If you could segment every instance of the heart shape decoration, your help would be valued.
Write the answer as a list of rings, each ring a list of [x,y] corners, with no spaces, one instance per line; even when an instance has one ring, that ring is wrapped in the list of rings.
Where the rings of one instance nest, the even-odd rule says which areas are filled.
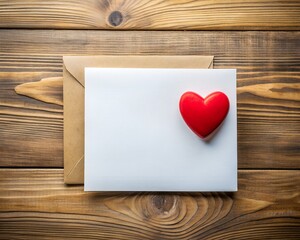
[[[199,95],[193,92],[186,92],[181,96],[179,105],[181,114],[184,120],[189,127],[195,134],[204,139],[209,136],[212,132],[218,128],[225,118],[229,110],[229,100],[227,96],[222,92],[214,92],[210,94],[205,98],[203,98]]]

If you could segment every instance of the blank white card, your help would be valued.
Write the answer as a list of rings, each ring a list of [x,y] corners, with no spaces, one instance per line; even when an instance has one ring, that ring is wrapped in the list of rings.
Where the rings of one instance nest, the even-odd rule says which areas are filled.
[[[84,187],[85,191],[237,191],[237,124],[236,101],[236,70],[230,69],[157,69],[85,68],[85,160]],[[228,96],[230,103],[230,108],[227,116],[220,128],[209,141],[202,140],[191,131],[182,118],[179,109],[179,101],[182,94],[187,91],[193,91],[204,97],[215,91],[222,91]]]

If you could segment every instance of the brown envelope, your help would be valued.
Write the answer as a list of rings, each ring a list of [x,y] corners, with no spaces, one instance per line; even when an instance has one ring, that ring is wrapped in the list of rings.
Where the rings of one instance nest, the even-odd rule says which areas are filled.
[[[127,68],[213,68],[213,56],[65,56],[63,59],[63,88],[64,110],[64,181],[68,184],[84,184],[84,67],[92,67]]]

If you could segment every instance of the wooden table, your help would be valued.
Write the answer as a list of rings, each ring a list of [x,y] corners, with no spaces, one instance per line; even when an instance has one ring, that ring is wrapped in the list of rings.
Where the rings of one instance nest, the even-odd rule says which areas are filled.
[[[207,0],[199,1],[135,0],[41,1],[27,0],[11,1],[0,0],[0,7],[0,202],[0,239],[196,239],[300,239],[300,33],[300,1],[240,0]],[[23,83],[37,82],[44,78],[62,76],[62,55],[97,55],[101,54],[135,55],[144,54],[179,55],[190,54],[215,56],[215,68],[238,68],[238,120],[239,192],[232,193],[84,193],[81,185],[67,186],[63,184],[63,122],[62,85],[57,85],[54,92],[46,88],[38,89],[40,94],[32,96],[47,101],[47,95],[59,100],[55,103],[48,103],[16,94],[15,87]]]

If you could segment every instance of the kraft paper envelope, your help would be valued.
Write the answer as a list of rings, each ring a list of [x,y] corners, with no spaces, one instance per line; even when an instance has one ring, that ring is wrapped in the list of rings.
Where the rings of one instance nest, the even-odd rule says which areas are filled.
[[[84,84],[84,73],[85,67],[108,68],[213,68],[213,56],[65,56],[63,59],[63,73],[64,89],[63,93],[64,103],[64,181],[68,184],[84,184]]]

